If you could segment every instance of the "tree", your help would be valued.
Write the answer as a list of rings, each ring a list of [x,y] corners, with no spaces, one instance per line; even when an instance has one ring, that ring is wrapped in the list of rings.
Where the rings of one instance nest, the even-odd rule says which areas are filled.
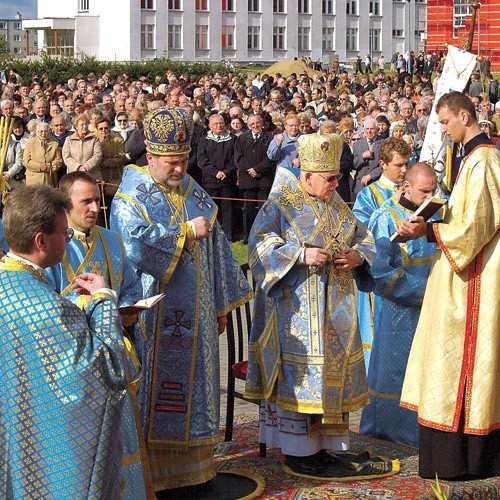
[[[9,47],[8,42],[5,36],[4,35],[0,35],[0,54],[7,54],[9,51]]]

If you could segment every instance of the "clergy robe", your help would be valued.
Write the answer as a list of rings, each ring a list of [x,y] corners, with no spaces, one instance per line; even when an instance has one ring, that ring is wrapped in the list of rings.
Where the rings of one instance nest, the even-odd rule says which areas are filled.
[[[118,307],[130,306],[142,298],[142,288],[140,280],[126,257],[122,242],[116,233],[94,225],[87,236],[77,231],[66,247],[62,262],[47,270],[49,280],[54,284],[56,290],[84,310],[87,304],[86,296],[77,294],[72,287],[74,277],[87,272],[92,272],[103,276],[109,285],[117,294]],[[129,361],[129,393],[125,400],[123,425],[120,429],[124,451],[124,458],[121,472],[125,485],[122,498],[133,500],[146,499],[146,486],[151,488],[149,469],[147,458],[142,441],[142,429],[137,429],[134,406],[137,390],[141,380],[140,365],[132,343],[124,337]],[[140,328],[136,328],[133,337],[142,335]]]
[[[499,298],[500,256],[499,238],[500,234],[500,153],[492,146],[480,146],[468,152],[468,142],[464,147],[467,155],[462,162],[443,223],[433,225],[438,247],[431,270],[423,302],[421,314],[410,354],[400,402],[404,407],[417,411],[422,429],[434,430],[444,437],[421,445],[420,473],[426,476],[436,473],[441,477],[451,477],[462,474],[488,474],[482,459],[467,462],[463,438],[484,436],[486,441],[500,430],[500,400],[498,387],[500,382],[500,302]],[[462,441],[457,443],[457,453],[446,445],[459,435]],[[499,462],[498,440],[496,450],[485,454]],[[442,453],[443,459],[432,463],[432,455]],[[423,467],[422,459],[431,465]]]
[[[306,246],[322,247],[336,254],[351,246],[370,262],[373,256],[373,239],[365,226],[357,222],[347,206],[336,192],[327,202],[312,197],[304,190],[297,175],[289,169],[279,168],[269,198],[257,216],[249,240],[249,261],[256,284],[256,292],[252,328],[250,336],[248,370],[245,393],[246,397],[276,402],[277,408],[301,414],[313,415],[304,431],[291,430],[289,436],[301,434],[309,438],[324,435],[335,436],[347,434],[348,412],[359,410],[367,401],[363,356],[356,315],[353,272],[338,271],[330,264],[320,271],[300,263],[300,256]],[[300,450],[284,453],[298,456],[314,453],[314,448],[307,454]]]
[[[147,335],[142,350],[143,381],[138,398],[155,490],[159,490],[206,482],[215,476],[213,461],[213,445],[220,440],[219,425],[219,361],[217,320],[252,297],[251,289],[236,260],[220,226],[216,221],[217,206],[204,190],[187,174],[180,187],[171,188],[156,182],[147,169],[132,165],[125,168],[121,184],[112,204],[111,227],[121,235],[128,257],[140,276],[145,298],[164,292],[166,296],[157,306],[144,312],[143,319]],[[199,216],[205,216],[213,224],[211,237],[195,241],[188,221]]]
[[[352,210],[358,221],[367,226],[373,212],[382,206],[388,198],[394,195],[398,188],[383,176],[379,180],[363,188],[358,194]],[[378,309],[380,305],[376,298],[371,294],[359,291],[357,298],[357,310],[359,327],[363,346],[366,370],[368,372],[373,339]]]
[[[380,304],[367,377],[370,405],[363,408],[361,419],[360,432],[372,436],[413,446],[418,446],[418,424],[416,414],[399,406],[402,386],[408,358],[413,338],[418,321],[422,299],[435,249],[435,244],[422,239],[399,244],[390,242],[390,237],[405,218],[410,217],[413,213],[405,199],[399,200],[399,195],[394,195],[372,214],[369,225],[376,243],[376,258],[370,270],[375,280],[374,292]]]
[[[7,256],[0,261],[0,327],[2,338],[0,349],[0,376],[2,381],[0,392],[0,497],[5,499],[38,497],[58,499],[119,498],[124,485],[120,475],[123,452],[119,431],[125,417],[122,412],[127,391],[126,358],[117,309],[113,298],[106,293],[93,294],[85,313],[54,291],[44,276],[26,264]]]

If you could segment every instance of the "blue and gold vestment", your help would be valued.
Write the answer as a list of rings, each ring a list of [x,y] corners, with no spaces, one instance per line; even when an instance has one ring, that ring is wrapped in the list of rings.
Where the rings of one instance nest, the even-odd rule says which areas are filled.
[[[216,219],[217,207],[209,195],[187,174],[179,187],[167,187],[157,182],[145,167],[129,166],[124,171],[121,185],[113,201],[111,213],[111,227],[121,235],[129,258],[141,278],[145,298],[164,292],[166,296],[157,306],[144,312],[143,318],[147,335],[142,351],[143,379],[138,398],[151,467],[156,490],[204,482],[214,477],[213,460],[213,444],[220,440],[219,423],[219,357],[217,327],[217,319],[250,299],[251,290]],[[191,467],[191,472],[181,472],[186,458],[168,456],[171,450],[186,452],[209,446],[209,455],[195,459],[199,467]],[[203,215],[214,225],[210,238],[195,240],[188,221]]]
[[[358,194],[352,212],[361,223],[368,226],[370,218],[374,211],[380,208],[388,199],[394,195],[398,188],[384,177],[365,187]],[[376,325],[380,304],[378,300],[373,294],[359,291],[357,299],[357,310],[359,326],[364,352],[366,371],[368,372],[374,333],[374,329]]]
[[[3,334],[0,349],[0,374],[2,382],[0,393],[0,498],[50,498],[57,499],[120,498],[123,487],[120,472],[123,451],[119,433],[127,387],[125,347],[122,338],[117,308],[112,297],[104,293],[93,295],[85,313],[52,290],[45,277],[26,264],[7,256],[0,261],[0,330]]]
[[[326,202],[312,197],[304,190],[296,174],[287,169],[280,168],[269,198],[256,218],[249,241],[249,261],[256,284],[256,292],[253,321],[249,347],[249,363],[245,394],[248,398],[274,400],[279,408],[305,414],[315,414],[320,416],[316,431],[326,435],[338,435],[347,433],[346,413],[360,409],[367,401],[362,347],[356,317],[354,280],[352,272],[338,271],[331,265],[319,270],[301,264],[300,257],[305,247],[321,247],[338,254],[351,246],[369,262],[373,259],[373,239],[366,227],[358,223],[337,192]]]
[[[377,253],[371,271],[375,281],[374,291],[380,304],[367,378],[369,394],[371,404],[362,409],[360,432],[372,436],[413,446],[418,446],[419,434],[417,415],[413,412],[399,406],[401,392],[409,354],[420,313],[421,304],[436,246],[423,238],[399,244],[390,242],[390,237],[403,220],[411,216],[413,212],[399,204],[399,196],[395,195],[385,202],[383,206],[372,214],[369,225],[375,239]]]
[[[48,278],[55,286],[56,291],[84,310],[87,306],[87,296],[77,294],[72,286],[74,277],[87,272],[92,272],[104,277],[109,285],[117,294],[118,307],[130,306],[142,298],[142,288],[140,280],[126,257],[122,242],[116,233],[95,225],[87,235],[77,231],[66,247],[62,262],[47,270]],[[122,425],[120,429],[124,451],[121,475],[125,483],[122,499],[138,500],[146,498],[145,475],[149,478],[147,459],[143,445],[142,455],[134,411],[134,398],[141,380],[140,364],[137,360],[137,356],[129,340],[124,338],[129,359],[129,387],[131,394],[127,395],[123,411]],[[140,328],[136,327],[135,338],[141,335]]]

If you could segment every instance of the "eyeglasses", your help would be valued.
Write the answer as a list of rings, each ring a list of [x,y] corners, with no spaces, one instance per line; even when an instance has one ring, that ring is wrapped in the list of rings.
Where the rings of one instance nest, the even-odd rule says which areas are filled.
[[[480,126],[480,128],[489,128],[489,124],[485,123],[481,123]]]
[[[66,230],[61,232],[61,233],[65,235],[68,240],[70,240],[72,239],[74,235],[74,231],[73,228],[69,227]]]
[[[321,174],[322,173],[315,172],[317,175],[321,177],[326,181],[330,183],[337,181],[337,182],[342,178],[342,174],[335,174],[327,177]]]
[[[126,123],[129,121],[126,119],[118,119],[117,122],[120,123]]]

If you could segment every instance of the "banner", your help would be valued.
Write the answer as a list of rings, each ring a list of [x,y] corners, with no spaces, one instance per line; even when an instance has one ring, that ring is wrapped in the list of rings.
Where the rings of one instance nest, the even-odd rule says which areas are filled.
[[[424,161],[433,164],[439,179],[441,181],[445,174],[445,157],[447,146],[453,146],[452,141],[448,137],[441,134],[441,128],[436,111],[436,106],[439,99],[444,94],[455,91],[462,92],[476,66],[476,55],[449,45],[447,55],[441,77],[439,78],[434,101],[430,116],[420,157],[420,161]]]

